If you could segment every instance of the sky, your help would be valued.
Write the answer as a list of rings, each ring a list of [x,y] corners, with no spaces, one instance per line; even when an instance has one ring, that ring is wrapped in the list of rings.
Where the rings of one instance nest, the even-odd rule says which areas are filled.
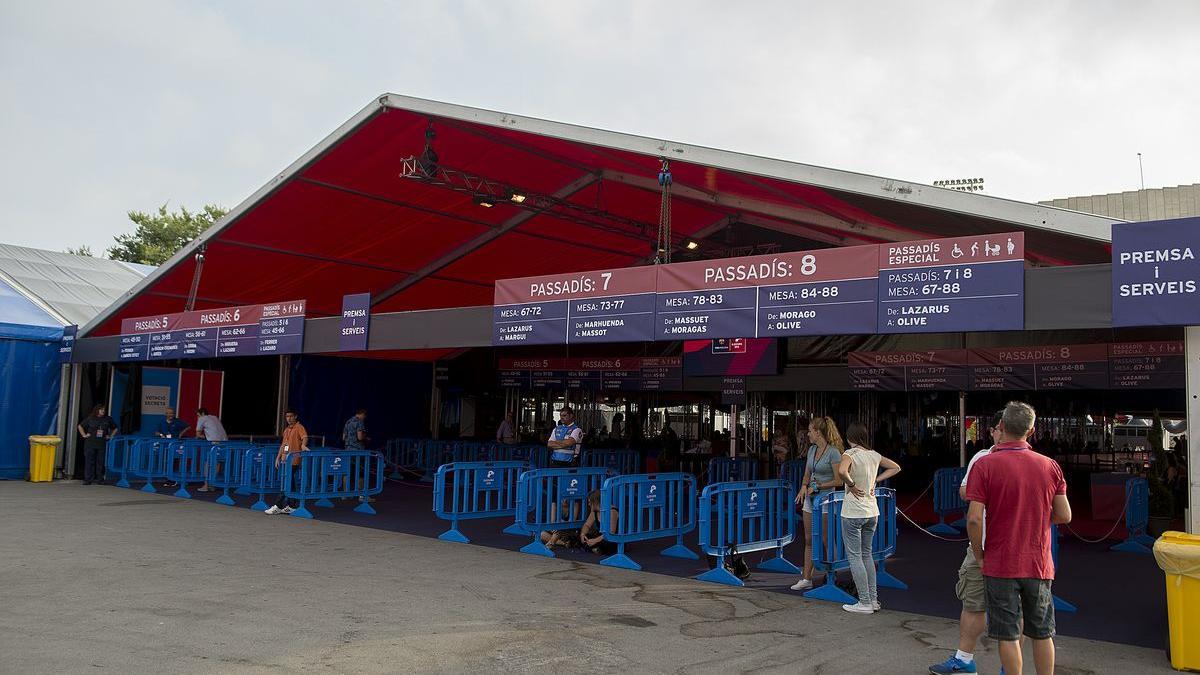
[[[1119,0],[956,2],[453,2],[177,2],[0,2],[0,242],[58,250],[83,244],[102,252],[117,234],[132,230],[127,211],[237,204],[384,91],[912,181],[985,177],[987,194],[1029,201],[1138,189],[1138,152],[1142,153],[1147,188],[1200,182],[1200,2]]]

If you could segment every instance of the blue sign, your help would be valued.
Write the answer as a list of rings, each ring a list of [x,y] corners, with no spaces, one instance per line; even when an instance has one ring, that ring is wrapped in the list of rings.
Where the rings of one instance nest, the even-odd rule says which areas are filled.
[[[495,469],[481,469],[475,471],[475,490],[479,491],[490,490],[499,490],[503,488],[502,477],[502,471]]]
[[[655,508],[664,506],[666,502],[666,483],[663,481],[654,481],[641,484],[639,488],[639,504],[641,508]]]
[[[349,471],[349,462],[346,462],[342,456],[335,455],[327,459],[325,463],[325,469],[326,475],[333,476],[341,476],[348,475]]]
[[[564,476],[558,479],[558,497],[561,499],[581,499],[587,495],[583,495],[586,487],[586,482],[583,477],[576,475]]]
[[[568,341],[572,343],[589,342],[626,342],[649,341],[653,339],[653,327],[655,308],[655,294],[651,292],[632,295],[572,300],[570,304],[570,321]]]
[[[370,309],[371,297],[370,293],[360,293],[343,295],[339,342],[339,351],[365,351],[368,347],[368,335],[370,319]]]
[[[59,349],[59,363],[67,363],[71,361],[75,341],[78,329],[77,325],[64,326],[62,340]]]
[[[1024,234],[1017,232],[887,244],[879,246],[878,307],[878,333],[902,333],[998,331],[1024,329]]]
[[[1160,325],[1187,326],[1200,325],[1200,252],[1200,217],[1136,223],[1117,223],[1112,225],[1112,322],[1114,327]]]
[[[741,517],[758,517],[763,515],[764,509],[763,498],[763,493],[755,489],[739,491],[738,496]]]

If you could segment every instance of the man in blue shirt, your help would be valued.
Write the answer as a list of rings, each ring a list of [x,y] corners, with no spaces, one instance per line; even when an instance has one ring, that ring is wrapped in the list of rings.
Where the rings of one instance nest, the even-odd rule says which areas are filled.
[[[348,419],[344,426],[343,433],[343,443],[345,449],[360,450],[365,449],[369,440],[365,426],[366,412],[365,408],[358,408],[355,415]]]
[[[547,445],[551,452],[550,463],[552,467],[563,467],[578,466],[582,449],[583,431],[575,422],[573,411],[570,407],[564,407],[559,411],[560,420],[548,439]]]
[[[155,435],[161,438],[180,439],[190,427],[183,421],[176,417],[174,408],[166,408],[164,421],[160,421],[156,428]]]

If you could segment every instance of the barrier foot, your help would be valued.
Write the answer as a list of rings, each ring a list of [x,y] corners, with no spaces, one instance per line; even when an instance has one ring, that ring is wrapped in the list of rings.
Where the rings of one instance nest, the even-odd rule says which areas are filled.
[[[884,561],[878,561],[876,565],[876,575],[878,587],[902,590],[908,590],[908,586],[903,582],[886,570]]]
[[[600,560],[599,564],[612,567],[633,570],[641,570],[642,566],[637,563],[630,558],[623,552],[618,553]]]
[[[1141,544],[1148,547],[1152,547],[1155,542],[1155,538],[1146,534],[1142,534],[1131,538]]]
[[[253,491],[246,487],[240,487],[235,490],[235,494],[245,496],[254,494]]]
[[[156,493],[157,491],[151,482],[147,481],[143,488],[141,488],[141,491],[151,493]]]
[[[927,528],[929,532],[936,534],[948,536],[956,536],[960,534],[960,532],[952,526],[944,522],[940,522]]]
[[[842,604],[854,604],[858,602],[856,598],[837,586],[835,581],[836,575],[832,572],[828,572],[826,578],[826,582],[822,585],[806,592],[802,595],[806,598],[827,601]]]
[[[327,508],[333,508],[334,504],[327,498],[321,498],[314,502],[314,505],[317,506]]]
[[[963,518],[959,518],[950,525],[957,530],[962,530],[966,528],[966,521],[965,517]]]
[[[519,524],[514,522],[504,529],[502,532],[506,534],[515,535],[524,537],[530,534],[522,528]]]
[[[353,509],[355,512],[368,514],[371,515],[376,515],[377,511],[372,507],[370,506],[369,502],[362,501]]]
[[[266,511],[269,507],[262,495],[260,495],[259,500],[251,506],[251,510],[260,511]]]
[[[130,483],[123,474],[120,479],[115,484],[117,487],[128,488],[130,487]]]
[[[435,482],[433,476],[429,474],[426,474],[421,477],[421,482],[430,483]]]
[[[303,503],[301,503],[298,508],[293,511],[290,515],[294,517],[309,519],[313,519],[314,517],[312,513],[311,513]]]
[[[438,536],[439,539],[458,543],[469,543],[469,539],[455,527],[452,526],[451,529]]]
[[[216,503],[224,505],[234,506],[237,503],[229,496],[227,488],[220,497],[216,498]]]
[[[1148,555],[1152,555],[1152,550],[1134,539],[1130,539],[1110,547],[1110,550]]]
[[[660,555],[667,557],[678,558],[683,559],[698,560],[700,556],[681,543],[677,543],[662,551]]]
[[[743,587],[745,585],[743,581],[737,577],[724,567],[723,560],[718,559],[717,566],[707,572],[694,577],[698,580],[707,582],[733,586]]]
[[[1056,611],[1071,613],[1077,612],[1076,606],[1056,596],[1052,596],[1053,604]]]
[[[783,556],[782,549],[777,549],[777,556],[757,565],[756,569],[764,571],[785,573],[792,574],[800,574],[802,570],[789,561]]]
[[[557,556],[540,541],[540,533],[537,533],[533,541],[520,549],[521,552],[553,558]]]
[[[185,484],[181,483],[179,489],[172,495],[179,498],[187,499],[191,499],[191,495],[186,489]]]

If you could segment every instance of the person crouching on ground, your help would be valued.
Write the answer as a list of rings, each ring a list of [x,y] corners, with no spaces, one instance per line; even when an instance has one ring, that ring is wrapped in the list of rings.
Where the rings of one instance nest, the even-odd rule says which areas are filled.
[[[872,554],[872,546],[879,515],[878,504],[874,492],[877,481],[884,481],[900,472],[900,465],[868,447],[869,439],[866,424],[855,422],[848,427],[847,437],[850,447],[843,455],[838,467],[838,473],[845,488],[841,513],[844,545],[850,568],[860,600],[855,604],[843,604],[843,609],[848,612],[869,614],[880,609],[876,580],[876,571]],[[878,473],[882,465],[884,473]]]

